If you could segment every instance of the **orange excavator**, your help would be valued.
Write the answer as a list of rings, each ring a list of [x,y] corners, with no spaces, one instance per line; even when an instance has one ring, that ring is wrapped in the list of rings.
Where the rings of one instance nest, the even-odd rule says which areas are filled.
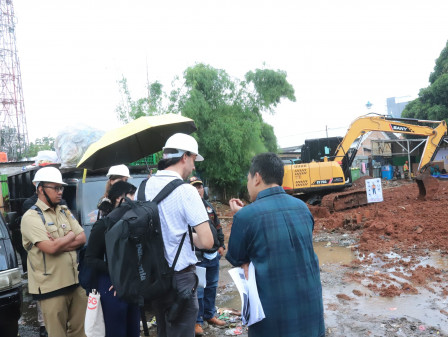
[[[351,165],[356,155],[357,149],[351,147],[354,141],[359,137],[371,131],[377,131],[408,134],[428,137],[425,145],[418,168],[419,174],[416,179],[419,187],[420,196],[424,199],[431,179],[426,171],[434,157],[437,149],[447,131],[447,126],[445,120],[439,121],[395,118],[379,115],[367,115],[358,118],[351,124],[345,136],[338,146],[333,157],[324,157],[323,162],[316,162],[293,164],[286,164],[282,188],[287,192],[313,204],[320,203],[332,210],[339,210],[368,204],[364,190],[342,192],[346,188],[352,186],[350,172]],[[419,124],[437,124],[435,128]]]

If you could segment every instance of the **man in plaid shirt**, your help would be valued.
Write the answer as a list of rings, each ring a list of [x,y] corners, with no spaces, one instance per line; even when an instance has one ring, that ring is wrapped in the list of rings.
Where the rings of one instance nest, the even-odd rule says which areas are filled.
[[[230,199],[231,210],[235,213],[226,258],[232,265],[244,267],[248,279],[248,266],[251,261],[255,268],[255,273],[260,300],[266,317],[249,327],[249,336],[264,337],[321,337],[325,335],[322,293],[318,260],[313,248],[312,239],[314,220],[305,203],[300,200],[286,194],[282,187],[284,171],[282,160],[274,153],[264,153],[253,157],[249,172],[247,186],[250,198],[253,203],[244,207],[240,199]]]

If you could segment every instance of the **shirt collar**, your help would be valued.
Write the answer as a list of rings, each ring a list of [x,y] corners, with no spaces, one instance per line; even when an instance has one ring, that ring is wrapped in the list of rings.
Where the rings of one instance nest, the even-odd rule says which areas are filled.
[[[36,203],[36,204],[42,211],[43,212],[47,211],[49,209],[53,209],[44,202],[38,198],[37,202]],[[60,207],[59,203],[58,205],[56,205],[55,211],[57,211],[58,207]]]
[[[166,170],[160,170],[156,172],[155,176],[166,176],[175,177],[183,180],[179,173],[175,172],[176,171]]]
[[[276,186],[274,187],[268,188],[259,192],[257,196],[256,200],[266,197],[276,194],[280,194],[285,193],[284,189],[280,186]]]

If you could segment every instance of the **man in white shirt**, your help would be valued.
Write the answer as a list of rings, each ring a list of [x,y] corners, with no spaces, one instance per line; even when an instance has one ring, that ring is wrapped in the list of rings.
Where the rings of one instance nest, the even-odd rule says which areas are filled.
[[[171,267],[184,233],[187,233],[175,267],[175,281],[178,293],[183,291],[192,290],[196,285],[195,265],[197,261],[193,246],[210,250],[213,244],[213,238],[208,221],[208,216],[201,199],[195,188],[189,184],[183,184],[177,188],[163,200],[158,205],[166,258]],[[145,192],[146,200],[153,200],[158,193],[170,182],[176,179],[186,180],[195,168],[194,162],[205,159],[198,153],[198,145],[194,138],[186,134],[178,133],[170,137],[165,144],[163,158],[159,163],[157,173],[151,176],[146,185]],[[166,319],[165,314],[175,301],[175,290],[171,296],[154,301],[153,306],[156,312],[158,337],[175,337],[194,336],[195,326],[198,309],[198,304],[196,290],[186,304],[178,318],[170,323]],[[194,227],[195,231],[192,235],[193,242],[190,242],[188,226]]]

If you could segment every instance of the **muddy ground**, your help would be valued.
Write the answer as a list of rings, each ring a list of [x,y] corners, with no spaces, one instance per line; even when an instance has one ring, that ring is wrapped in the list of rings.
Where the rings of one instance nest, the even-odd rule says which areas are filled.
[[[309,206],[315,218],[314,242],[316,252],[320,260],[327,336],[335,337],[386,336],[448,336],[448,181],[438,181],[439,188],[431,200],[417,200],[418,190],[415,182],[401,180],[397,181],[383,181],[384,202],[330,214],[326,208]],[[222,258],[218,294],[216,304],[221,309],[240,309],[239,296],[227,271],[232,267]],[[20,322],[22,336],[32,336],[28,331],[36,331],[37,323],[33,306],[25,291],[24,314]],[[226,313],[225,318],[230,320],[228,326],[222,329],[204,325],[205,336],[216,337],[229,335],[228,330],[241,325],[236,316]],[[230,235],[231,221],[228,206],[220,203],[214,203],[221,217],[226,238]],[[150,336],[156,336],[156,327],[150,327]],[[356,183],[354,188],[363,187],[363,179]],[[243,327],[241,336],[247,336],[247,330]],[[148,320],[153,316],[148,312]]]
[[[418,188],[416,182],[404,180],[383,181],[383,202],[348,210],[331,213],[326,208],[309,206],[315,218],[314,239],[316,252],[320,260],[327,336],[448,336],[448,181],[438,180],[432,187],[430,200],[418,200]],[[226,284],[220,288],[220,297],[232,292],[232,285]],[[353,189],[363,188],[365,177],[354,183]],[[229,215],[226,206],[218,204],[217,207],[225,217]],[[221,303],[226,306],[238,306],[239,302],[237,296],[233,301]],[[226,219],[225,233],[229,235],[232,221]]]

